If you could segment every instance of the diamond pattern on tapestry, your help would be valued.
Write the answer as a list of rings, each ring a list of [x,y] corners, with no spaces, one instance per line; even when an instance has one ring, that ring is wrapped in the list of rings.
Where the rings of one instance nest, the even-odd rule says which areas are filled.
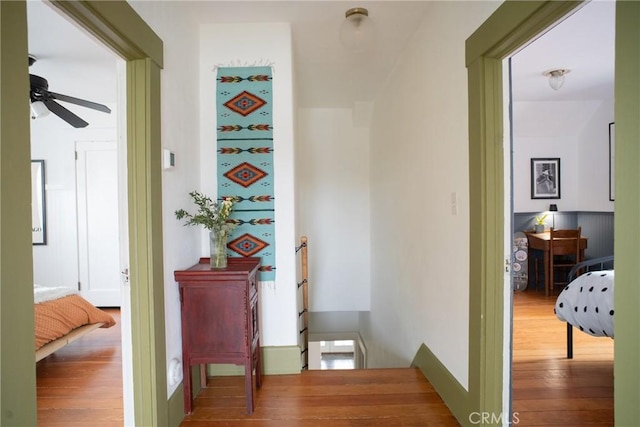
[[[226,177],[235,183],[241,185],[246,188],[267,176],[268,174],[260,169],[246,162],[243,163],[224,173],[225,178]]]
[[[267,103],[262,99],[246,91],[239,94],[225,103],[224,102],[224,107],[225,106],[233,111],[246,117],[247,116],[265,105]]]
[[[233,240],[228,244],[228,248],[245,257],[250,257],[254,255],[269,246],[267,243],[261,240],[256,237],[249,234],[245,234]]]
[[[230,256],[244,256],[261,257],[258,281],[275,281],[275,224],[273,114],[272,76],[270,67],[218,67],[216,91],[217,131],[217,197],[234,196],[239,199],[234,209],[233,220],[238,224],[231,237],[228,245]]]

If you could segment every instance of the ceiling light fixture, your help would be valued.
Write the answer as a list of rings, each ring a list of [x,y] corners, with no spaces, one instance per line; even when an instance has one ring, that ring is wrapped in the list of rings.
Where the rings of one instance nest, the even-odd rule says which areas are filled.
[[[565,75],[572,71],[569,69],[556,69],[552,70],[544,71],[543,75],[549,77],[549,84],[551,88],[555,90],[559,90],[563,86],[565,79]]]
[[[366,50],[373,42],[375,34],[374,24],[368,16],[369,14],[367,9],[359,7],[346,10],[345,19],[340,28],[339,38],[341,42],[345,47],[354,52],[360,52]]]
[[[47,116],[50,112],[46,105],[41,101],[33,101],[35,102],[31,102],[30,106],[31,110],[31,118],[34,119],[41,118]]]

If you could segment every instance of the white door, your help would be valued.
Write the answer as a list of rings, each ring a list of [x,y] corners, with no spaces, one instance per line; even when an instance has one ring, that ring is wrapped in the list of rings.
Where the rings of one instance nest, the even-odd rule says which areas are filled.
[[[76,176],[78,232],[79,287],[82,296],[93,304],[100,307],[121,307],[121,285],[119,239],[118,182],[118,161],[115,141],[103,142],[76,142]]]

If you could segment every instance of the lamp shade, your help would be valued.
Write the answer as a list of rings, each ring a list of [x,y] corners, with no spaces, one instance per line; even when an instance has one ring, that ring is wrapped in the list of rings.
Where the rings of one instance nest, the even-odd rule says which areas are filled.
[[[339,35],[340,42],[348,49],[353,52],[361,52],[366,50],[373,45],[375,37],[375,27],[372,21],[368,16],[368,10],[364,8],[353,8],[346,11],[344,20],[341,25]]]

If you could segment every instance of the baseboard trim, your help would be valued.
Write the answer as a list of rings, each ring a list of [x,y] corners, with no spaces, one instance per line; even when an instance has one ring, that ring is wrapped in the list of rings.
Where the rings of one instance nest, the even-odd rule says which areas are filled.
[[[270,346],[261,348],[262,368],[263,374],[268,375],[299,374],[301,371],[301,351],[299,346]],[[244,367],[240,365],[224,364],[213,364],[207,366],[207,374],[210,376],[233,376],[244,375]]]
[[[184,419],[185,415],[184,410],[184,402],[183,383],[181,383],[176,389],[173,393],[168,400],[168,426],[172,426],[179,427]]]
[[[299,346],[270,346],[268,347],[262,347],[262,351],[263,373],[267,375],[300,374],[301,370],[301,350]]]
[[[455,378],[433,353],[429,349],[425,344],[422,344],[412,362],[411,367],[418,367],[427,380],[431,383],[461,425],[465,426],[470,424],[469,418],[471,411],[469,403],[470,397],[469,393]]]

